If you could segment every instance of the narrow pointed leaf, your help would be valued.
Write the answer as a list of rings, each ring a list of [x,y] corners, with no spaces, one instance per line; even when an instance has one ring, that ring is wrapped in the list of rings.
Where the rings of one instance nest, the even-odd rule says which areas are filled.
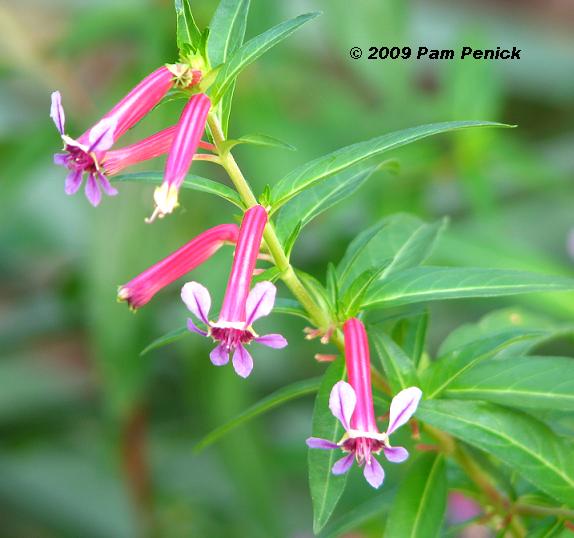
[[[404,350],[407,356],[411,358],[417,368],[424,352],[428,325],[428,310],[426,309],[420,313],[410,317],[406,317],[400,320],[393,330],[393,338]]]
[[[409,469],[401,483],[393,505],[390,511],[385,530],[385,538],[434,538],[441,535],[441,529],[446,508],[447,494],[447,482],[444,458],[441,454],[427,453],[419,456]]]
[[[409,304],[438,300],[462,298],[505,296],[526,293],[574,290],[574,279],[560,276],[553,276],[519,271],[479,268],[417,267],[396,274],[387,280],[373,284],[367,295],[363,304],[363,308],[384,307],[394,307]]]
[[[355,193],[370,177],[379,167],[371,165],[364,166],[335,175],[328,180],[306,191],[292,200],[281,209],[277,217],[277,230],[283,244],[298,225],[302,228],[321,213]]]
[[[250,0],[221,0],[209,26],[211,30],[208,41],[208,52],[212,66],[217,66],[224,63],[243,43],[250,4]],[[227,135],[229,119],[235,86],[235,82],[231,82],[219,105],[219,114],[224,135]]]
[[[406,214],[398,214],[386,218],[360,234],[352,241],[338,267],[339,278],[342,286],[346,287],[363,271],[370,268],[375,269],[386,263],[385,271],[381,272],[380,279],[386,279],[398,271],[414,267],[421,264],[427,259],[446,224],[444,220],[429,224],[422,221],[416,217]]]
[[[433,398],[437,396],[459,377],[483,361],[496,356],[509,347],[519,343],[539,340],[545,336],[545,332],[528,329],[509,329],[477,340],[453,350],[435,361],[421,376],[422,385],[427,398]]]
[[[574,359],[563,357],[522,357],[518,356],[501,360],[497,359],[485,361],[459,376],[443,393],[443,397],[468,400],[488,401],[511,407],[565,411],[574,411]]]
[[[182,184],[181,188],[194,190],[216,195],[228,201],[238,207],[243,209],[243,205],[239,196],[234,190],[218,182],[194,175],[188,175]],[[113,178],[113,182],[136,182],[160,185],[163,181],[163,174],[160,172],[143,172],[139,173],[121,174]]]
[[[184,53],[188,47],[195,49],[199,46],[201,39],[201,33],[196,24],[192,14],[189,0],[175,0],[175,6],[177,25],[177,45],[180,53]]]
[[[276,391],[258,402],[231,420],[213,430],[199,441],[194,448],[194,452],[199,452],[214,443],[233,430],[251,420],[258,417],[271,410],[280,406],[289,401],[317,392],[319,388],[320,382],[320,378],[314,378],[293,383]]]
[[[284,298],[277,298],[273,310],[274,313],[279,313],[286,314],[302,318],[309,322],[309,317],[306,311],[296,300]]]
[[[319,15],[319,13],[315,12],[302,15],[279,24],[269,30],[250,40],[230,56],[219,72],[214,85],[215,90],[212,99],[213,103],[217,103],[223,96],[229,86],[236,78],[241,71],[268,50],[281,41],[290,35],[302,25]]]
[[[189,330],[184,326],[173,330],[154,340],[140,352],[140,356],[143,356],[151,351],[170,344],[174,342],[179,340],[189,333]]]
[[[315,184],[360,162],[365,159],[377,156],[384,152],[436,134],[473,127],[508,127],[510,126],[492,122],[470,121],[460,121],[431,124],[415,127],[387,134],[362,142],[351,145],[314,160],[292,171],[278,182],[273,189],[273,199],[275,208],[280,206],[299,193]]]
[[[235,52],[242,44],[245,33],[250,2],[249,0],[221,0],[209,25],[210,31],[208,42],[208,52],[210,60],[212,66],[217,66],[225,62],[231,53]]]
[[[544,423],[524,413],[499,406],[494,404],[455,400],[432,400],[421,402],[417,411],[418,418],[488,453],[497,458],[540,490],[553,497],[561,503],[574,507],[574,461],[572,457],[573,445],[556,434]]]
[[[225,151],[229,150],[235,146],[241,144],[247,144],[261,146],[271,147],[293,151],[297,148],[285,142],[274,137],[262,134],[248,134],[236,139],[228,139],[222,144]]]
[[[410,386],[419,384],[414,363],[394,341],[387,335],[379,331],[372,333],[372,339],[374,343],[388,381],[394,394]]]
[[[546,339],[557,338],[574,333],[574,324],[570,323],[557,322],[538,313],[531,312],[519,307],[510,307],[489,312],[477,322],[460,325],[450,333],[441,344],[438,352],[439,356],[445,355],[449,352],[477,340],[511,329],[542,331],[547,335],[543,340],[535,339],[518,342],[515,346],[505,348],[505,353],[512,355],[526,355],[534,345],[538,345]]]
[[[324,527],[332,514],[342,494],[346,484],[347,474],[337,476],[332,474],[331,470],[335,462],[342,457],[343,453],[337,450],[308,449],[309,479],[313,509],[313,527],[315,535]],[[343,434],[343,429],[339,422],[331,413],[329,409],[329,398],[332,387],[345,376],[344,361],[340,358],[330,365],[322,379],[315,403],[313,417],[312,436],[322,438],[337,443]]]

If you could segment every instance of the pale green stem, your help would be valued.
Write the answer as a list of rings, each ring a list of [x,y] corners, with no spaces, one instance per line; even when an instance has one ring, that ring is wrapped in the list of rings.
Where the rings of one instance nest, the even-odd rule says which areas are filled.
[[[330,317],[315,301],[296,274],[278,238],[272,223],[268,222],[264,234],[265,242],[276,266],[281,273],[280,277],[306,311],[317,327],[327,330],[332,323]],[[212,112],[207,119],[215,144],[218,149],[221,164],[229,176],[242,200],[248,208],[258,203],[256,198],[233,156],[230,150],[226,149],[221,145],[226,141],[218,118]],[[335,344],[342,350],[343,344],[341,335],[338,330],[332,337]]]

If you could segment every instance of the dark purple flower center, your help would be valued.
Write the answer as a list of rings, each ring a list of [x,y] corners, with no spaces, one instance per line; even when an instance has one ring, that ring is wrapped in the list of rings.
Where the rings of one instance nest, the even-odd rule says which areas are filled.
[[[212,338],[220,342],[227,351],[230,351],[234,349],[239,345],[249,344],[256,336],[249,330],[245,329],[244,330],[231,328],[212,327],[210,333]]]
[[[377,454],[384,448],[384,443],[378,440],[361,437],[356,438],[350,438],[346,440],[341,447],[343,451],[354,453],[358,464],[361,465],[366,461],[370,461],[370,454]]]
[[[91,173],[95,173],[99,170],[93,153],[89,153],[78,147],[70,145],[66,145],[66,150],[68,154],[65,159],[66,161],[66,166],[71,170]]]

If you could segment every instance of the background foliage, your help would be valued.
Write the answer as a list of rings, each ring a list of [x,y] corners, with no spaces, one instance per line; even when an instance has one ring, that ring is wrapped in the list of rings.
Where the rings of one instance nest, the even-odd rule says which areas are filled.
[[[166,59],[176,59],[172,2],[27,2],[0,6],[1,79],[0,319],[0,531],[6,536],[136,536],[147,526],[162,536],[310,536],[313,530],[304,441],[311,431],[312,395],[319,382],[303,382],[295,388],[303,397],[242,426],[204,450],[191,450],[205,435],[285,384],[319,376],[326,370],[312,355],[332,350],[301,339],[304,320],[281,316],[290,345],[285,351],[261,357],[248,383],[241,382],[229,368],[214,371],[206,359],[209,346],[192,337],[141,356],[140,351],[155,338],[180,325],[186,313],[175,285],[135,316],[115,300],[116,287],[205,228],[230,217],[225,202],[191,190],[182,192],[184,211],[146,228],[142,219],[150,213],[152,186],[121,184],[121,195],[94,211],[83,199],[64,196],[62,171],[51,164],[51,154],[60,142],[48,117],[48,93],[58,87],[64,96],[72,132],[81,132],[140,78]],[[300,12],[322,9],[325,13],[248,69],[237,84],[230,136],[261,132],[297,146],[297,152],[252,146],[237,147],[237,157],[258,192],[299,165],[336,148],[388,132],[434,121],[481,119],[520,124],[516,130],[475,130],[436,137],[394,151],[400,169],[376,171],[345,205],[324,213],[305,229],[293,253],[295,264],[324,281],[326,263],[341,259],[351,238],[383,216],[406,211],[433,223],[448,214],[450,222],[428,263],[435,264],[519,269],[572,276],[572,153],[574,106],[573,16],[568,6],[543,9],[516,2],[502,8],[480,4],[361,1],[349,14],[346,1],[253,2],[246,36],[251,37]],[[566,335],[537,349],[537,354],[572,355],[568,326],[573,314],[572,294],[540,294],[506,299],[478,299],[432,304],[429,332],[430,355],[439,356],[509,320]],[[406,467],[387,466],[387,485],[374,494],[354,472],[332,520],[323,530],[325,537],[360,527],[367,536],[378,536],[395,494],[400,501],[386,531],[405,534],[399,514],[412,510],[400,487],[423,488],[416,476],[456,472],[431,454]],[[514,63],[444,62],[375,62],[350,60],[348,49],[386,43],[445,47],[515,45],[523,50],[523,60]],[[421,407],[421,418],[454,434],[457,426],[447,400]],[[132,138],[166,125],[178,114],[181,101],[160,106]],[[221,252],[195,276],[207,285],[224,281],[228,252]],[[553,418],[546,391],[541,390],[524,422],[536,417]],[[474,400],[486,397],[489,362],[484,363],[474,383]],[[201,27],[208,23],[216,2],[194,2],[194,14]],[[482,413],[471,401],[453,412],[459,420]],[[555,430],[572,435],[571,417],[559,415],[552,423]],[[447,387],[445,395],[461,399],[460,377]],[[452,332],[460,323],[473,323],[495,308],[507,310]],[[518,429],[514,440],[520,446],[520,427],[506,414],[498,420]],[[195,163],[196,173],[219,174],[207,164]],[[477,433],[475,449],[497,441]],[[548,494],[563,491],[559,475]],[[568,392],[559,405],[572,409]],[[288,205],[278,218],[289,224]],[[540,451],[561,451],[563,447],[540,447]],[[544,387],[543,378],[527,390]],[[423,381],[438,390],[432,378]]]

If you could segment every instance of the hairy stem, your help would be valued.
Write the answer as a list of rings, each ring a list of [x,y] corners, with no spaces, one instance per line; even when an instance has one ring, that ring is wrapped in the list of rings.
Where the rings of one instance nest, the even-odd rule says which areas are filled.
[[[280,277],[309,315],[317,327],[327,330],[332,323],[330,317],[315,301],[295,272],[279,240],[272,223],[268,222],[264,234],[265,242],[275,265],[281,273]],[[226,171],[242,200],[247,207],[255,206],[258,202],[230,150],[226,150],[222,145],[226,141],[219,121],[215,114],[211,113],[208,118],[208,123],[216,146],[219,152],[220,163]],[[343,350],[343,341],[340,332],[336,331],[333,335],[333,341],[339,348]]]

